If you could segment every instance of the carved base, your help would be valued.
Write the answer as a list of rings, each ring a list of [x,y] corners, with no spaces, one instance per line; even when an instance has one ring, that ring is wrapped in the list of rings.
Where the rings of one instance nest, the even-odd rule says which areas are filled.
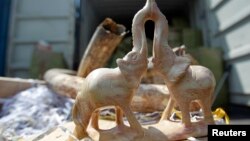
[[[167,120],[163,120],[155,124],[144,126],[143,125],[144,132],[144,136],[142,137],[138,137],[136,132],[128,126],[126,125],[122,125],[116,126],[115,123],[116,122],[104,120],[99,120],[99,123],[101,130],[98,131],[89,126],[88,130],[87,130],[91,139],[95,141],[150,141],[162,141],[179,140],[186,139],[189,137],[203,137],[207,135],[207,125],[204,123],[193,123],[193,127],[184,127],[183,123],[178,122],[174,122]],[[65,131],[60,128],[57,128],[56,130],[50,133],[43,137],[40,141],[53,140],[60,141],[66,141],[69,135]],[[66,124],[62,127],[69,129],[67,130],[73,131],[74,127],[74,124],[75,123],[71,122]]]
[[[153,127],[154,128],[161,132],[167,139],[168,140],[181,140],[186,139],[190,137],[202,137],[207,136],[207,124],[206,124],[203,122],[201,122],[193,123],[192,126],[188,127],[185,127],[184,124],[183,124],[179,122],[175,122],[167,120],[163,120],[154,125],[150,125],[148,126],[148,130],[156,136],[158,135],[154,133],[149,129]],[[164,140],[162,139],[161,139],[162,141]]]
[[[98,132],[92,128],[88,131],[91,138],[96,141],[118,141],[116,140],[123,141],[153,141],[157,140],[158,141],[179,140],[187,139],[189,137],[202,137],[207,135],[207,125],[203,123],[194,123],[192,127],[185,127],[182,123],[169,121],[167,120],[163,120],[158,123],[153,125],[143,126],[144,130],[144,136],[142,137],[138,137],[135,131],[129,127],[125,125],[120,125],[108,130],[102,130]]]

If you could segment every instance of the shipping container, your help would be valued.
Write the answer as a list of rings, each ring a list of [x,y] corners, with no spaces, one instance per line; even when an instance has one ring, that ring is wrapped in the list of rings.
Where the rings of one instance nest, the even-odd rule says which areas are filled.
[[[209,48],[220,50],[223,55],[221,55],[221,59],[222,63],[217,68],[221,71],[218,75],[217,82],[217,86],[222,84],[223,88],[218,88],[218,98],[221,104],[226,103],[230,100],[230,103],[250,106],[250,75],[247,74],[250,72],[250,36],[247,35],[250,31],[250,2],[247,0],[201,0],[156,0],[160,9],[167,18],[170,26],[180,26],[186,28],[188,23],[188,28],[184,30],[182,43],[190,45],[194,45],[194,44]],[[80,56],[83,53],[97,25],[106,17],[110,17],[119,23],[124,24],[128,30],[131,30],[132,19],[135,13],[144,5],[145,1],[141,0],[136,1],[132,0],[105,0],[101,1],[97,0],[81,0],[81,13],[80,11],[81,18],[80,47],[81,45]],[[148,37],[152,39],[153,29],[153,23],[147,22],[145,27],[148,27],[146,32]],[[180,40],[180,35],[175,31],[179,30],[170,30],[175,32],[171,38],[170,36],[170,42]],[[194,36],[202,38],[202,44],[193,39]],[[198,33],[194,30],[188,30],[190,28],[200,30],[201,34]],[[229,82],[229,88],[224,86]],[[187,21],[187,23],[183,23],[183,21]],[[218,52],[214,54],[220,55]],[[202,61],[206,63],[210,61]],[[214,66],[211,63],[210,66]]]

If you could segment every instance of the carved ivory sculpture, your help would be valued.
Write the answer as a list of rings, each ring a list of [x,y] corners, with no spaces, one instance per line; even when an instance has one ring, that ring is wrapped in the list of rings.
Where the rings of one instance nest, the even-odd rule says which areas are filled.
[[[168,45],[167,39],[168,35],[168,24],[166,19],[164,15],[160,11],[155,4],[155,8],[152,8],[152,19],[155,23],[155,28],[153,48],[153,57],[152,61],[154,65],[154,69],[162,75],[167,86],[169,90],[171,97],[167,107],[162,116],[162,119],[166,119],[169,118],[172,109],[174,105],[174,101],[176,101],[182,113],[182,119],[186,127],[187,126],[191,126],[190,116],[189,112],[191,101],[197,101],[200,105],[204,113],[204,118],[205,122],[213,124],[214,122],[211,110],[212,99],[212,95],[214,91],[215,85],[215,79],[213,73],[208,69],[202,66],[195,65],[191,65],[191,60],[186,56],[177,56],[173,51]]]
[[[85,86],[77,96],[76,101],[73,108],[73,119],[76,125],[74,133],[76,137],[80,139],[87,136],[86,129],[91,117],[92,113],[99,108],[112,105],[116,107],[116,120],[118,124],[122,123],[122,110],[125,113],[132,128],[137,129],[139,134],[143,135],[142,130],[140,125],[134,116],[131,110],[129,105],[134,94],[140,83],[141,78],[147,67],[147,47],[143,46],[140,51],[131,51],[122,59],[117,59],[118,68],[111,69],[105,68],[96,69],[89,74],[86,78]],[[95,127],[97,125],[92,125]],[[136,44],[133,45],[136,47]],[[94,113],[95,115],[98,113]]]
[[[113,69],[103,68],[97,69],[91,72],[87,77],[82,89],[77,96],[73,109],[73,120],[75,124],[74,135],[79,139],[89,136],[87,129],[91,118],[91,125],[101,136],[96,140],[105,141],[113,141],[117,140],[124,141],[163,141],[184,139],[190,136],[202,136],[206,135],[206,125],[214,123],[211,111],[211,103],[212,95],[215,85],[215,80],[213,75],[207,68],[200,66],[190,66],[191,60],[184,55],[176,56],[172,50],[168,45],[167,39],[168,35],[168,24],[165,17],[158,8],[155,0],[147,0],[146,4],[134,17],[132,26],[133,40],[133,49],[123,59],[117,59],[117,63],[118,67]],[[155,27],[153,49],[153,68],[161,75],[162,75],[171,94],[171,99],[160,120],[157,124],[142,127],[133,114],[130,108],[130,103],[132,98],[140,83],[142,76],[147,71],[147,46],[144,25],[147,20],[151,20],[155,22]],[[116,127],[108,131],[100,130],[98,126],[98,109],[104,106],[115,106],[116,112]],[[198,101],[204,113],[204,121],[202,125],[193,125],[189,116],[189,106],[192,101]],[[183,116],[183,123],[172,122],[168,119],[175,101],[179,107]],[[123,111],[128,120],[130,128],[123,124]],[[75,140],[70,137],[69,140]]]
[[[116,106],[116,121],[118,125],[123,123],[122,117],[124,112],[132,129],[136,129],[138,136],[143,136],[143,131],[138,121],[137,121],[130,108],[130,103],[134,94],[139,86],[142,76],[147,70],[147,46],[146,37],[143,24],[138,18],[144,18],[140,16],[136,16],[133,21],[133,26],[132,30],[133,34],[133,50],[128,53],[123,59],[117,59],[117,63],[118,67],[113,69],[103,68],[97,69],[91,72],[86,78],[86,82],[84,83],[84,87],[81,91],[77,96],[73,109],[73,119],[76,125],[74,132],[74,134],[79,140],[87,136],[86,129],[93,113],[92,126],[98,129],[98,116],[98,108],[105,106]]]

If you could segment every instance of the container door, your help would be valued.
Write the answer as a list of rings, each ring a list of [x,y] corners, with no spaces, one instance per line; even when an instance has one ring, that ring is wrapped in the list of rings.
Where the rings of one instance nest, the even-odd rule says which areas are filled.
[[[16,77],[29,78],[29,69],[34,48],[36,43],[41,40],[47,41],[52,46],[52,50],[56,52],[62,52],[68,65],[71,69],[73,64],[74,40],[74,33],[75,11],[74,0],[13,0],[12,5],[12,9],[11,22],[9,43],[8,50],[7,75],[12,77]]]

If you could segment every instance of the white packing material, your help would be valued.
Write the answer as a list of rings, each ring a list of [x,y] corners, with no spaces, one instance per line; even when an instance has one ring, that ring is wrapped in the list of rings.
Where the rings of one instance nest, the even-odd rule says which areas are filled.
[[[9,140],[13,140],[15,138],[20,137],[24,138],[35,134],[39,134],[53,128],[57,127],[58,125],[70,120],[71,110],[74,100],[62,96],[54,93],[48,87],[44,85],[39,85],[20,92],[14,96],[8,99],[1,100],[2,104],[3,104],[2,109],[0,112],[0,134],[5,138]]]

